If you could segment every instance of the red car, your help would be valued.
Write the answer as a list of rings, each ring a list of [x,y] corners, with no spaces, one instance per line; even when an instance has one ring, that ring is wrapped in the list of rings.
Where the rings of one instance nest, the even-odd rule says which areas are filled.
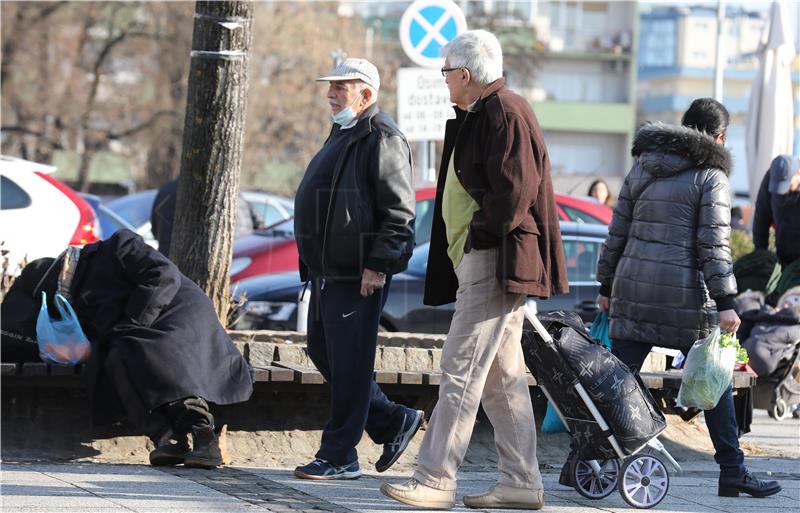
[[[248,236],[241,237],[234,242],[231,272],[231,282],[235,282],[252,276],[298,270],[298,252],[294,237],[294,219],[289,219]],[[613,210],[592,200],[556,194],[560,220],[597,224],[610,224]],[[434,186],[416,190],[416,211],[415,232],[417,244],[424,244],[430,240],[434,202],[436,190]]]
[[[590,197],[579,197],[560,194],[555,194],[559,217],[560,221],[569,221],[581,223],[609,225],[612,218],[613,210]]]

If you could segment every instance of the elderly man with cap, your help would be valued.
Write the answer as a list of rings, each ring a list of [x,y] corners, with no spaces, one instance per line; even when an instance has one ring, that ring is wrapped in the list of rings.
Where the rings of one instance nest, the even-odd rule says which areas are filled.
[[[755,249],[767,249],[770,225],[775,225],[776,252],[779,263],[785,267],[800,259],[800,157],[780,155],[772,161],[770,168],[763,178],[757,197],[753,225],[753,236]]]
[[[381,80],[377,68],[367,60],[349,58],[343,61],[328,75],[317,80],[329,82],[327,97],[332,113],[333,128],[323,146],[309,163],[295,198],[295,231],[299,252],[301,277],[311,289],[307,345],[309,356],[327,381],[331,395],[331,416],[324,428],[320,448],[312,462],[295,469],[295,476],[305,479],[355,479],[361,475],[356,448],[365,430],[374,442],[385,446],[376,467],[379,472],[386,470],[397,460],[419,428],[423,418],[423,412],[391,402],[374,381],[374,364],[380,315],[386,299],[392,275],[405,270],[414,245],[415,200],[410,149],[405,137],[391,118],[376,106]]]

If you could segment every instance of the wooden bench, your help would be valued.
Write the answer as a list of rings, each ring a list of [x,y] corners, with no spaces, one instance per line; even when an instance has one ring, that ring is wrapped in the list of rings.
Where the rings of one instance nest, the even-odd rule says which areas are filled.
[[[85,364],[71,365],[64,365],[43,363],[39,362],[9,363],[3,362],[0,366],[0,373],[4,384],[18,384],[37,386],[46,385],[70,385],[81,386],[86,368]],[[295,381],[295,370],[285,367],[287,366],[277,366],[255,367],[250,369],[251,376],[254,382],[264,382],[291,383]],[[319,379],[319,383],[322,383],[321,375],[314,371]]]
[[[0,373],[4,381],[11,379],[16,383],[43,384],[50,380],[45,378],[59,378],[54,381],[73,381],[80,384],[86,365],[60,365],[35,362],[33,363],[0,363]],[[256,383],[293,383],[297,385],[320,385],[325,383],[323,376],[316,369],[285,362],[273,362],[273,365],[251,368],[251,376]],[[384,385],[437,386],[441,383],[441,374],[437,372],[377,370],[375,374],[376,383]],[[659,372],[644,372],[640,376],[647,387],[654,390],[669,389],[677,390],[680,386],[681,370],[670,370]],[[733,389],[749,389],[755,385],[756,377],[748,372],[734,372]],[[534,377],[528,373],[528,382],[530,386],[537,386]]]

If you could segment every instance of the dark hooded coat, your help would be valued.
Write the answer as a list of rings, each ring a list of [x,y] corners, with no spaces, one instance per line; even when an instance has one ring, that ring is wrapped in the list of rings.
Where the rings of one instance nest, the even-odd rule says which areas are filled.
[[[82,249],[71,287],[72,304],[92,345],[92,356],[87,365],[94,423],[112,422],[127,415],[115,385],[125,376],[146,410],[150,410],[169,402],[193,396],[221,405],[246,401],[252,393],[252,384],[247,364],[219,322],[211,301],[197,285],[182,274],[171,261],[146,244],[141,237],[128,230],[121,230],[106,240],[88,245]],[[33,293],[33,298],[39,298],[44,288],[50,301],[56,288],[60,265],[55,265]]]
[[[611,338],[682,349],[689,348],[694,341],[705,337],[719,322],[718,310],[732,309],[736,288],[729,245],[730,225],[730,196],[728,178],[731,168],[730,153],[710,136],[690,128],[651,123],[643,126],[636,134],[632,151],[636,161],[623,184],[599,261],[598,280],[601,284],[600,294],[611,297],[609,334]]]

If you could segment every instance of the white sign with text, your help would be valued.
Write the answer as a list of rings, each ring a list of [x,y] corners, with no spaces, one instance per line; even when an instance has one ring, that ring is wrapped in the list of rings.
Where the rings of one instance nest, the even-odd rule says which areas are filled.
[[[442,140],[444,136],[445,124],[447,120],[455,117],[447,86],[440,70],[427,68],[399,68],[397,77],[398,124],[409,141],[434,140]]]

